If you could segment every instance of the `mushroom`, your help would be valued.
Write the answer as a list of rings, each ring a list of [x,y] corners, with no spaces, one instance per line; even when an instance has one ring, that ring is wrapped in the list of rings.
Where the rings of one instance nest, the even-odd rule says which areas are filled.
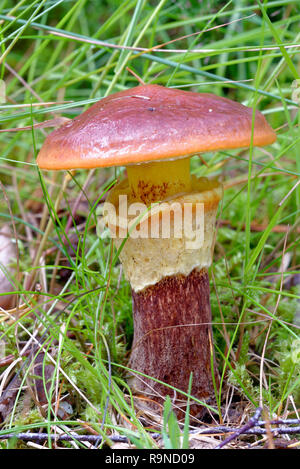
[[[173,396],[177,406],[185,409],[188,389],[198,401],[209,403],[214,401],[214,388],[219,380],[213,352],[208,268],[211,264],[214,244],[214,228],[218,204],[222,197],[222,185],[217,181],[190,175],[190,157],[198,153],[271,144],[275,141],[276,135],[260,112],[256,111],[253,121],[253,110],[238,103],[212,94],[203,94],[153,85],[142,85],[109,96],[92,105],[89,109],[48,136],[38,156],[37,162],[40,168],[50,170],[126,166],[128,178],[121,181],[111,190],[104,206],[106,221],[117,246],[125,274],[131,285],[134,323],[134,335],[129,365],[131,371],[129,381],[135,393],[149,397],[149,401],[160,404],[167,395]],[[202,416],[204,406],[194,402],[191,408],[193,415]]]

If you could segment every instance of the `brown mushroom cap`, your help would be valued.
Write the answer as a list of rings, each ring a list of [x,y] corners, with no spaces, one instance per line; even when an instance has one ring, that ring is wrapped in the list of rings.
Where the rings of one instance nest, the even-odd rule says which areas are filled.
[[[51,170],[104,167],[133,164],[192,155],[200,152],[249,147],[251,143],[252,123],[253,110],[236,102],[211,94],[204,94],[168,88],[156,85],[144,85],[113,94],[94,104],[86,111],[50,134],[46,139],[38,156],[37,162],[40,168]],[[256,111],[254,125],[253,146],[261,146],[271,144],[276,140],[276,134],[259,111]]]

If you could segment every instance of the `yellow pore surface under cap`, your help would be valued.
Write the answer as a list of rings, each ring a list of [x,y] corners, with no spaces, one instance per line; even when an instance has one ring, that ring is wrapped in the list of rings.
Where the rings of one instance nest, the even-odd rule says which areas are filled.
[[[127,166],[127,172],[132,198],[136,200],[141,201],[146,204],[163,200],[176,194],[191,192],[190,158],[181,158],[176,160],[161,161]]]

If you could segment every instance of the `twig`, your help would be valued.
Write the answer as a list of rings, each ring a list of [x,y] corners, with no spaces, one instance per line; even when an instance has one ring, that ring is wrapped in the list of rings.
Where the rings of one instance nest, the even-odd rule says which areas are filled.
[[[296,427],[280,428],[265,430],[267,429],[259,429],[261,428],[256,429],[252,428],[245,432],[245,434],[258,435],[266,435],[270,433],[277,435],[282,434],[280,435],[287,434],[300,434],[300,426]]]
[[[261,408],[258,407],[254,415],[245,425],[238,429],[220,425],[216,427],[200,429],[195,429],[190,432],[191,437],[196,434],[201,435],[215,435],[227,433],[234,433],[214,449],[219,449],[229,442],[241,435],[267,435],[267,429],[258,427],[267,425],[265,420],[258,420],[261,413]],[[98,434],[80,435],[72,432],[72,434],[59,434],[37,433],[15,433],[0,434],[0,440],[15,438],[25,441],[35,441],[39,443],[49,439],[56,442],[63,441],[71,441],[75,440],[80,441],[84,441],[92,443],[102,441],[102,435]],[[296,425],[298,426],[290,427],[270,428],[268,431],[275,435],[292,434],[300,434],[300,419],[275,419],[268,422],[271,425]],[[130,441],[128,437],[121,435],[112,435],[107,437],[112,442],[118,442],[129,443]],[[161,433],[148,433],[154,439],[161,437]]]
[[[256,426],[259,419],[262,411],[262,407],[258,407],[255,412],[253,416],[253,417],[250,418],[248,422],[235,432],[214,448],[216,449],[220,449],[236,438],[243,433],[247,432],[248,431],[252,428]]]
[[[102,441],[102,435],[81,435],[73,434],[71,435],[67,434],[63,434],[57,435],[59,434],[37,433],[19,433],[15,434],[11,433],[4,435],[0,435],[0,440],[6,439],[15,438],[25,441],[34,441],[41,442],[45,441],[49,439],[56,442],[61,441],[75,441],[73,440],[90,442],[90,443]],[[110,437],[111,442],[128,442],[128,438],[124,436],[116,435]]]
[[[269,421],[269,424],[274,425],[300,425],[300,419],[274,419]],[[265,421],[263,420],[259,420],[257,423],[258,426],[263,426],[265,425]]]

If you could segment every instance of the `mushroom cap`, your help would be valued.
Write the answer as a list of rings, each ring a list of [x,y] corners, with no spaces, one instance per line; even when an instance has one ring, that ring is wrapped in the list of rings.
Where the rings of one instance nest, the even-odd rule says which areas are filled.
[[[40,151],[37,161],[40,168],[51,170],[104,167],[133,164],[193,155],[201,152],[248,147],[251,145],[252,125],[253,127],[253,146],[261,146],[271,144],[276,140],[276,134],[259,111],[256,111],[253,125],[253,110],[229,99],[210,94],[172,89],[157,85],[143,85],[113,94],[97,102],[80,115],[48,135]]]

